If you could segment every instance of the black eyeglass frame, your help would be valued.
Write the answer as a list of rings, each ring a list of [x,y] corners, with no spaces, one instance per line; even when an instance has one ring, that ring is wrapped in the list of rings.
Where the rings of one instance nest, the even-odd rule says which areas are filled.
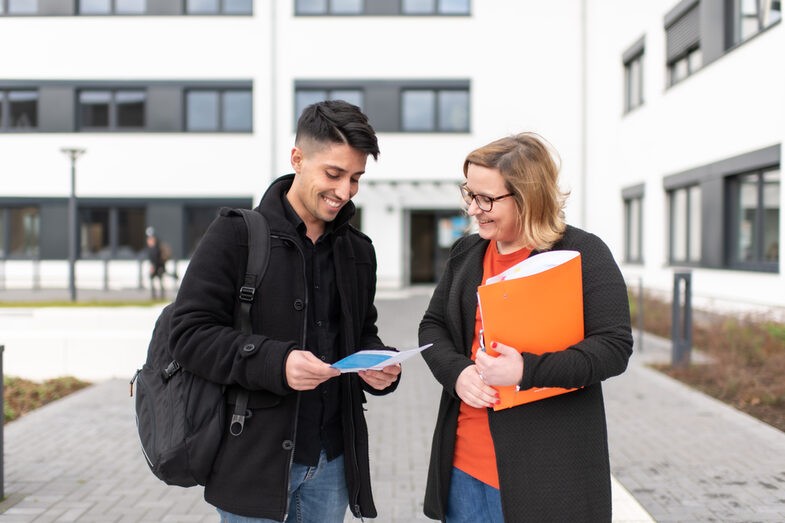
[[[491,212],[493,207],[494,202],[510,196],[514,196],[514,193],[509,193],[495,197],[474,193],[468,190],[466,184],[461,184],[460,189],[463,199],[467,206],[470,206],[472,201],[476,202],[479,209],[484,212]],[[488,204],[488,208],[486,209],[481,202],[481,198],[487,200]]]

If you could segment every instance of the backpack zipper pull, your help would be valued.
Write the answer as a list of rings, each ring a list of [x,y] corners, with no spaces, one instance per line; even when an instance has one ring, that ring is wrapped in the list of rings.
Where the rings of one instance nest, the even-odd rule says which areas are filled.
[[[135,373],[130,381],[130,387],[129,396],[133,398],[133,386],[141,370],[142,369],[137,369],[136,373]]]

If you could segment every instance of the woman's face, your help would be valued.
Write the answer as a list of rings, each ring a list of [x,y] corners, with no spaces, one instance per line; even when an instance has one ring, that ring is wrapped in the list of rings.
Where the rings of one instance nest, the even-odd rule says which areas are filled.
[[[479,227],[479,234],[482,238],[496,242],[499,252],[503,254],[513,252],[525,246],[516,222],[517,209],[513,196],[508,196],[493,202],[491,211],[483,211],[479,207],[475,198],[468,207],[468,214],[477,220]],[[498,169],[480,166],[470,163],[467,170],[467,177],[466,188],[470,193],[487,196],[493,198],[509,194],[503,178]]]

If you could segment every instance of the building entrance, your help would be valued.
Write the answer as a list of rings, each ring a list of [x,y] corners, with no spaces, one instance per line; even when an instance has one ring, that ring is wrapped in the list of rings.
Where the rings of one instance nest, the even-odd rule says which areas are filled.
[[[409,271],[411,284],[434,283],[438,281],[444,269],[450,248],[455,241],[466,231],[468,220],[467,215],[455,211],[433,210],[419,210],[410,212],[410,264]]]

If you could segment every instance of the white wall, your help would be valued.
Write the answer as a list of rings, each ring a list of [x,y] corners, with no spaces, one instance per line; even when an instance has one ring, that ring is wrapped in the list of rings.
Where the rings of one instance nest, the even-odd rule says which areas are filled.
[[[623,265],[624,275],[637,285],[637,278],[642,277],[646,286],[670,293],[674,268],[667,265],[667,201],[662,182],[665,176],[762,148],[785,141],[785,69],[781,65],[781,51],[784,47],[785,30],[780,24],[750,40],[671,88],[666,88],[664,15],[677,4],[673,1],[615,0],[589,1],[590,29],[588,105],[589,116],[588,149],[588,228],[608,241],[618,261],[623,259],[623,211],[621,188],[645,183],[644,214],[644,265]],[[780,274],[693,268],[692,285],[696,303],[718,307],[760,306],[785,310],[785,278],[781,259]],[[622,53],[645,33],[644,73],[644,105],[623,115],[624,86]],[[781,217],[780,236],[785,235]]]

